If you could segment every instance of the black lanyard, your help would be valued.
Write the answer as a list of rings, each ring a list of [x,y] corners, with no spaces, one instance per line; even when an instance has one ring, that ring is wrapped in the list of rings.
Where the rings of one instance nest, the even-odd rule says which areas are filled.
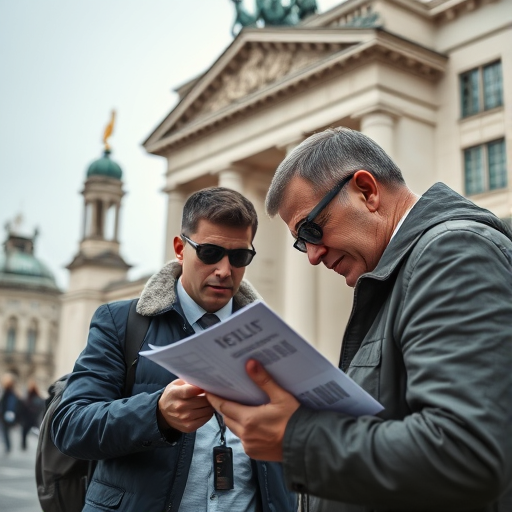
[[[229,490],[234,488],[233,467],[233,458],[232,449],[226,445],[226,436],[225,438],[226,427],[223,418],[219,413],[215,412],[215,415],[220,428],[220,446],[215,446],[213,449],[214,486],[215,490]]]

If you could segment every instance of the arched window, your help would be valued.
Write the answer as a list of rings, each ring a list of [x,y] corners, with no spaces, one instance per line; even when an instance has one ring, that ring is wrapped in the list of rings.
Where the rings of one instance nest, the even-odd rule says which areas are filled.
[[[37,320],[32,319],[28,330],[27,337],[27,352],[30,354],[34,354],[36,351],[36,347],[38,335],[38,327]]]
[[[18,322],[15,317],[11,317],[8,321],[7,326],[6,352],[15,352],[17,334],[18,326]]]

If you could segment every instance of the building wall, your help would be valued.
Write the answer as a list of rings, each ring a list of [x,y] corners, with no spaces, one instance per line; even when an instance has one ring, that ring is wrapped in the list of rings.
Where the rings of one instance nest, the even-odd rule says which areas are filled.
[[[377,12],[385,30],[399,36],[391,44],[415,55],[425,54],[425,62],[443,62],[443,72],[422,74],[417,66],[395,62],[383,53],[354,62],[337,73],[324,74],[323,78],[295,88],[206,134],[157,153],[168,159],[165,189],[169,199],[165,261],[174,258],[172,239],[179,234],[182,206],[192,191],[218,184],[234,187],[252,200],[258,213],[260,226],[254,242],[258,256],[246,271],[246,277],[254,284],[268,304],[334,363],[338,362],[342,335],[352,307],[352,289],[346,286],[344,278],[321,266],[313,268],[305,256],[292,249],[292,237],[279,218],[269,220],[264,211],[264,199],[274,171],[290,149],[310,134],[330,126],[346,126],[359,130],[373,138],[395,159],[411,189],[420,195],[437,181],[442,181],[460,193],[464,193],[464,173],[463,150],[470,146],[505,136],[508,167],[508,187],[470,198],[504,218],[510,218],[512,205],[512,36],[512,0],[441,2],[434,7],[410,0],[354,0],[343,3],[333,11],[305,22],[308,28],[320,27],[320,33],[325,35],[325,27],[340,27],[354,16],[367,12]],[[110,270],[85,268],[73,272],[70,289],[64,299],[59,372],[69,371],[78,352],[67,350],[68,339],[78,340],[76,347],[84,347],[90,317],[100,303],[138,296],[145,282],[112,284],[123,279]],[[461,120],[459,73],[500,58],[502,62],[504,106]],[[369,40],[370,31],[345,29],[339,31],[346,41]],[[307,40],[315,40],[311,31]],[[257,68],[246,73],[259,73]]]
[[[438,50],[449,52],[448,68],[445,76],[438,86],[440,104],[435,138],[437,179],[444,182],[460,193],[464,194],[464,172],[463,149],[503,137],[506,144],[508,173],[508,188],[471,196],[471,199],[481,206],[490,209],[501,218],[509,218],[512,213],[512,92],[512,31],[510,27],[512,22],[512,0],[503,0],[485,6],[473,12],[464,13],[452,22],[441,25],[438,29]],[[461,99],[459,79],[460,74],[482,65],[487,64],[499,59],[502,63],[504,106],[464,118],[461,114]]]
[[[2,288],[0,294],[0,375],[7,371],[17,374],[20,383],[26,383],[29,378],[34,378],[41,390],[46,390],[53,378],[54,370],[54,357],[57,345],[61,307],[58,293]],[[7,344],[8,325],[11,318],[15,318],[17,322],[16,344],[13,351],[8,351]],[[28,335],[29,331],[34,325],[36,329],[36,343],[34,352],[29,351]]]

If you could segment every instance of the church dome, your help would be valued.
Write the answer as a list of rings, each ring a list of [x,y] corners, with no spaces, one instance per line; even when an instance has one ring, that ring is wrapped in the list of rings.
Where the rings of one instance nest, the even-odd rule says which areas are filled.
[[[11,234],[5,245],[5,250],[0,252],[0,287],[15,288],[42,289],[59,291],[54,275],[44,263],[33,255],[32,239],[14,235]]]
[[[121,180],[122,176],[122,169],[117,163],[110,159],[110,150],[106,149],[103,156],[99,159],[91,163],[87,171],[87,178],[94,176],[102,176],[118,180]]]

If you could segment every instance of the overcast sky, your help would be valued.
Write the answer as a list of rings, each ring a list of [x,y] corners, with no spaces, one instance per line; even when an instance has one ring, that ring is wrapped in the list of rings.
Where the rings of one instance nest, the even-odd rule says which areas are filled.
[[[40,232],[35,252],[55,273],[58,283],[63,289],[67,287],[68,273],[64,268],[76,254],[80,238],[83,203],[81,193],[88,165],[103,154],[102,136],[112,109],[116,109],[117,115],[114,133],[109,142],[113,152],[111,156],[122,168],[126,192],[121,215],[121,253],[127,262],[134,265],[129,277],[134,278],[156,271],[163,263],[165,219],[165,197],[161,190],[164,184],[165,159],[146,154],[141,144],[178,101],[173,89],[206,70],[232,41],[231,28],[234,18],[234,9],[231,0],[0,0],[0,222],[2,242],[6,236],[3,226],[21,212],[25,220],[22,231],[31,233],[36,226]],[[337,4],[340,0],[317,0],[321,13]],[[255,0],[245,0],[249,8]]]

